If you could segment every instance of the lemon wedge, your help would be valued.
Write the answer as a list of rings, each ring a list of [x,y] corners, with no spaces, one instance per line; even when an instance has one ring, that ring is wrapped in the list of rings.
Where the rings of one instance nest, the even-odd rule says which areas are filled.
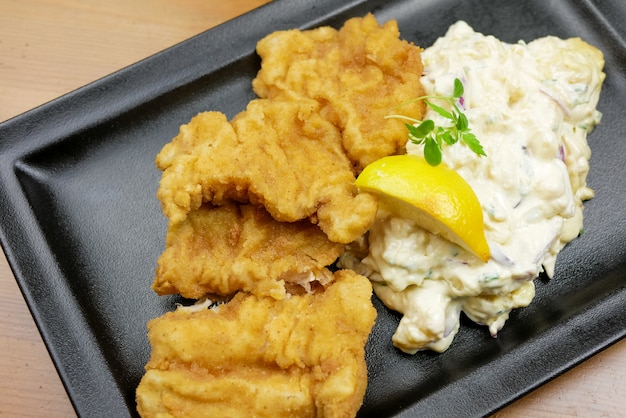
[[[485,235],[482,209],[479,200],[470,185],[456,172],[443,164],[432,166],[422,157],[410,155],[397,155],[382,158],[366,166],[357,179],[355,183],[359,190],[377,195],[379,200],[379,207],[394,216],[412,220],[426,230],[442,237],[468,250],[485,262],[490,258],[490,251]]]

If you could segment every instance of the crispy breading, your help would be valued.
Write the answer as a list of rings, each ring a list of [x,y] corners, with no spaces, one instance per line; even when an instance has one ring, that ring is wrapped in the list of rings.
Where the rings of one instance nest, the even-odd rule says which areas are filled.
[[[347,21],[339,31],[326,26],[306,31],[290,30],[274,32],[257,43],[257,52],[262,58],[261,68],[253,82],[253,88],[260,97],[291,100],[310,98],[317,100],[321,105],[321,114],[341,129],[344,147],[357,172],[370,163],[385,156],[403,152],[407,139],[407,131],[402,120],[384,118],[388,115],[400,113],[420,120],[424,113],[424,104],[420,101],[396,107],[424,94],[420,80],[423,70],[420,48],[399,38],[398,22],[391,20],[380,26],[373,15],[369,14],[363,18],[354,18]]]
[[[277,222],[261,207],[229,203],[219,207],[206,204],[188,214],[184,221],[169,228],[166,237],[166,249],[159,258],[153,288],[160,295],[177,293],[187,298],[198,299],[208,294],[228,295],[238,291],[250,292],[260,296],[270,296],[276,299],[283,299],[288,291],[294,291],[294,286],[300,286],[307,292],[315,281],[326,286],[332,279],[332,274],[326,267],[334,262],[343,251],[343,245],[331,242],[319,228],[306,220],[290,223]]]
[[[231,301],[210,309],[200,306],[180,308],[148,323],[152,354],[136,393],[140,416],[319,417],[355,417],[361,405],[367,384],[365,345],[377,314],[371,303],[372,286],[366,278],[346,269],[332,274],[325,266],[337,259],[344,245],[362,238],[376,218],[376,197],[356,190],[354,177],[369,163],[384,156],[403,152],[408,133],[402,121],[384,117],[396,113],[420,120],[425,110],[422,101],[401,105],[424,94],[420,82],[422,67],[419,48],[400,39],[396,21],[380,25],[372,15],[347,21],[340,31],[327,27],[306,31],[293,30],[273,33],[256,45],[263,65],[252,85],[259,97],[230,121],[221,112],[204,112],[194,117],[156,157],[157,167],[163,171],[157,195],[169,220],[166,249],[160,258],[153,289],[160,294],[179,293],[188,298],[235,293]]]
[[[261,298],[241,292],[230,301],[215,308],[198,310],[179,309],[149,322],[149,339],[152,346],[151,358],[136,393],[139,412],[143,418],[156,416],[199,417],[227,416],[232,417],[354,417],[361,405],[367,384],[367,372],[364,346],[375,320],[376,312],[371,302],[372,288],[368,279],[348,270],[335,272],[336,280],[323,291],[289,297],[279,301],[269,297]]]
[[[292,222],[308,218],[319,226],[333,242],[348,243],[364,234],[374,221],[377,205],[374,196],[364,193],[358,194],[354,185],[355,175],[343,149],[339,130],[319,114],[319,104],[312,100],[268,100],[258,99],[250,102],[247,108],[229,122],[221,112],[207,112],[197,115],[188,124],[181,126],[179,135],[163,147],[156,159],[157,165],[163,172],[158,194],[165,213],[172,225],[184,220],[188,212],[197,209],[204,201],[219,205],[235,200],[264,206],[274,219],[284,222]]]

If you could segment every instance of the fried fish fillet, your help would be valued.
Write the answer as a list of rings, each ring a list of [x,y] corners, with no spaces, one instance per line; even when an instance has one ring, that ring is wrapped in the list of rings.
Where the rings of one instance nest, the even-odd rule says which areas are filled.
[[[151,321],[148,325],[152,354],[136,393],[138,410],[143,418],[156,416],[199,417],[354,417],[362,402],[367,382],[364,347],[377,313],[371,302],[372,287],[368,279],[348,270],[335,272],[336,280],[323,291],[293,296],[282,300],[239,293],[229,302],[212,309],[195,310],[179,309]]]
[[[422,67],[419,48],[400,39],[395,20],[380,26],[371,14],[362,19],[351,19],[338,31],[328,27],[307,31],[281,31],[268,36],[256,46],[263,65],[252,85],[260,97],[229,122],[221,112],[203,112],[181,127],[179,134],[157,154],[156,165],[163,172],[157,195],[169,220],[166,249],[160,257],[153,289],[160,294],[178,293],[188,298],[236,293],[231,301],[214,308],[180,308],[148,323],[152,354],[136,393],[138,410],[142,417],[161,416],[354,417],[361,406],[367,382],[364,348],[377,314],[371,303],[372,286],[366,278],[346,269],[332,274],[325,266],[336,260],[345,245],[363,237],[375,219],[377,207],[375,196],[355,190],[355,177],[365,165],[384,156],[402,152],[408,135],[402,120],[384,118],[396,112],[420,120],[425,110],[421,101],[398,106],[424,94],[420,82]]]
[[[214,207],[206,204],[188,214],[185,220],[169,228],[166,237],[166,249],[159,258],[153,288],[157,294],[180,294],[185,298],[198,299],[208,294],[229,295],[238,291],[250,292],[260,296],[270,296],[276,299],[282,299],[297,285],[308,291],[317,282],[324,286],[333,280],[332,274],[326,267],[334,262],[343,251],[343,245],[331,242],[319,228],[306,220],[290,223],[277,222],[261,207],[229,203],[219,207]]]
[[[224,114],[217,112],[205,112],[194,117],[188,124],[181,126],[179,135],[164,146],[156,159],[156,164],[163,172],[157,195],[171,225],[183,221],[189,212],[199,208],[204,201],[219,206],[230,201],[246,202],[264,206],[274,219],[283,222],[293,222],[307,218],[318,225],[332,242],[349,243],[364,234],[374,221],[377,207],[376,199],[371,195],[357,192],[354,185],[355,177],[351,164],[344,151],[339,130],[319,114],[319,102],[312,100],[270,100],[258,99],[250,102],[246,109],[229,122]]]
[[[385,119],[387,115],[399,113],[421,120],[424,113],[424,104],[420,101],[395,108],[424,94],[420,80],[423,70],[420,48],[399,38],[398,22],[391,20],[380,26],[372,14],[360,18],[349,19],[339,31],[328,26],[305,31],[291,30],[274,32],[257,43],[257,52],[262,59],[261,68],[253,82],[254,91],[261,97],[276,99],[296,100],[304,98],[316,99],[320,104],[322,115],[341,129],[345,151],[358,172],[368,164],[385,156],[403,152],[407,139],[407,131],[403,121],[396,119]]]

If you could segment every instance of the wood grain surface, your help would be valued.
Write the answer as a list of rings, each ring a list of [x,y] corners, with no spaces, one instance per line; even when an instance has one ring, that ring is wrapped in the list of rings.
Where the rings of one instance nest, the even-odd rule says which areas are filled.
[[[135,62],[267,2],[260,0],[0,0],[0,122],[8,119]],[[0,417],[73,417],[75,413],[52,363],[4,256],[0,252]],[[497,413],[496,417],[611,417],[626,416],[623,405],[626,394],[626,341],[621,341]]]

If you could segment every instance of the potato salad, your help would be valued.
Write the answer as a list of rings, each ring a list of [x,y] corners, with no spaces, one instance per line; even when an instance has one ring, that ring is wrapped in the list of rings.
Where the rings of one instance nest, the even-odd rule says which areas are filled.
[[[446,34],[423,52],[424,72],[422,82],[427,95],[449,96],[456,78],[462,81],[465,91],[458,104],[468,118],[470,127],[484,148],[486,156],[478,156],[462,144],[443,147],[443,162],[456,171],[469,183],[480,201],[490,256],[487,263],[459,246],[419,227],[415,222],[380,211],[369,234],[366,252],[358,257],[347,255],[339,262],[369,276],[376,294],[388,307],[404,315],[393,337],[393,344],[408,354],[427,349],[442,352],[449,347],[459,328],[461,311],[476,323],[486,325],[493,336],[502,328],[512,309],[529,305],[535,294],[534,281],[543,271],[549,277],[553,277],[557,253],[581,233],[583,222],[583,201],[593,197],[593,191],[586,184],[590,155],[587,136],[602,117],[596,109],[604,76],[602,53],[577,37],[565,40],[549,36],[525,43],[510,44],[476,32],[465,22],[460,21],[450,27]],[[423,155],[423,147],[408,142],[407,154]],[[445,124],[440,115],[429,109],[427,118]]]

